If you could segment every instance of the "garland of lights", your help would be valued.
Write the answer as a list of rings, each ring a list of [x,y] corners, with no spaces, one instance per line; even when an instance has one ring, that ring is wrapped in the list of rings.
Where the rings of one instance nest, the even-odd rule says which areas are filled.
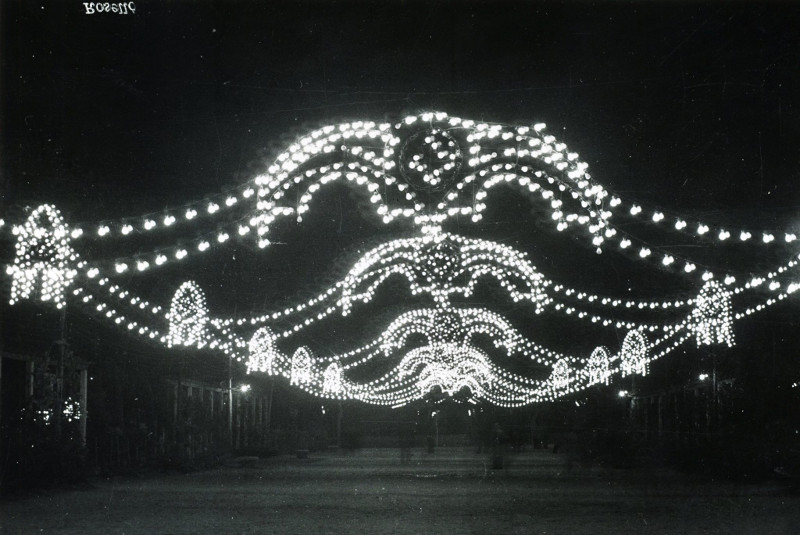
[[[787,231],[779,241],[775,232],[719,227],[624,201],[593,181],[586,163],[537,123],[534,127],[479,123],[437,113],[426,113],[394,123],[355,122],[326,126],[302,137],[280,154],[266,172],[235,190],[155,214],[69,227],[56,207],[43,204],[10,231],[17,238],[14,262],[5,269],[11,280],[11,304],[34,297],[62,308],[68,299],[135,334],[168,346],[209,347],[245,364],[247,372],[283,377],[291,384],[317,396],[399,406],[422,397],[435,388],[448,395],[467,389],[472,397],[508,407],[550,401],[620,377],[647,374],[649,365],[693,338],[698,345],[734,345],[733,323],[783,300],[800,288],[796,272],[799,254],[767,273],[745,276],[726,271],[721,276],[699,262],[673,254],[622,230],[612,222],[622,216],[720,244],[748,241],[760,233],[762,245],[795,242],[796,235]],[[254,239],[260,248],[268,247],[280,220],[293,219],[301,223],[328,184],[343,182],[366,196],[383,224],[411,223],[417,236],[388,241],[363,254],[342,279],[308,300],[277,311],[240,318],[212,317],[200,287],[188,280],[177,289],[168,307],[151,303],[114,281],[121,274],[147,274],[153,268],[198,257],[235,239]],[[509,187],[548,207],[556,232],[579,231],[600,254],[612,244],[636,261],[702,280],[697,294],[658,301],[641,301],[601,295],[562,285],[540,273],[524,253],[502,244],[446,232],[443,227],[451,221],[481,223],[493,190]],[[627,331],[618,352],[599,345],[588,356],[563,354],[544,347],[522,335],[507,318],[493,311],[452,304],[452,297],[467,299],[486,280],[498,283],[512,302],[536,315],[557,313],[601,327]],[[373,300],[379,288],[389,279],[404,281],[410,294],[430,301],[431,307],[402,311],[377,337],[345,352],[320,355],[305,343],[303,331],[313,324],[333,316],[346,316]],[[191,240],[175,240],[150,251],[113,259],[80,257],[73,247],[88,239],[122,239],[133,234],[169,239],[182,228],[211,223],[217,227]],[[539,375],[530,378],[508,371],[497,363],[507,358],[532,361]],[[385,370],[375,379],[365,381],[360,371],[368,361]],[[635,317],[642,309],[661,319],[644,324]]]

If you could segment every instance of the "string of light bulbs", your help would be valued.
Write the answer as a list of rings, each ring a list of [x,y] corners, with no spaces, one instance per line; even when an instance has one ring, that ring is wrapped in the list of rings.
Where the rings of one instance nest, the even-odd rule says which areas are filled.
[[[301,137],[278,156],[266,172],[232,192],[141,217],[68,226],[54,205],[41,205],[10,232],[16,237],[15,261],[5,269],[12,282],[10,303],[36,298],[62,308],[70,298],[129,332],[166,345],[213,349],[246,365],[248,372],[282,376],[298,388],[320,397],[398,406],[424,396],[436,387],[449,396],[466,389],[473,397],[508,406],[550,401],[620,377],[647,374],[649,365],[693,338],[697,345],[734,345],[733,323],[772,306],[797,291],[797,256],[762,274],[725,272],[718,276],[710,267],[647,243],[611,222],[621,216],[719,244],[758,241],[766,245],[795,242],[795,234],[728,229],[627,202],[604,189],[588,172],[587,164],[538,124],[531,127],[469,121],[438,112],[410,116],[392,124],[359,121],[326,126]],[[125,288],[117,275],[147,275],[153,267],[197,257],[232,238],[254,239],[260,248],[271,246],[276,223],[286,219],[301,222],[325,187],[340,181],[365,194],[382,223],[412,224],[418,236],[388,241],[363,254],[343,279],[307,300],[276,311],[234,318],[211,316],[201,287],[188,280],[178,288],[168,306],[154,304]],[[611,244],[645,266],[670,269],[700,283],[695,295],[661,300],[638,300],[607,296],[557,283],[541,274],[522,252],[492,241],[461,236],[444,230],[449,222],[481,224],[494,190],[508,186],[547,206],[556,231],[580,231],[600,253]],[[451,305],[453,295],[467,300],[486,279],[496,282],[514,303],[527,305],[534,314],[558,313],[599,327],[626,331],[618,352],[600,345],[588,355],[565,354],[544,347],[521,335],[508,319],[491,310]],[[405,282],[410,294],[430,299],[432,307],[402,311],[377,337],[354,349],[317,355],[304,339],[305,328],[334,316],[347,317],[356,308],[372,302],[379,288],[393,277]],[[217,228],[191,240],[115,260],[113,265],[99,258],[81,258],[76,248],[81,239],[115,238],[213,221]],[[528,377],[507,371],[495,361],[498,356],[528,361],[547,373],[547,378]],[[374,380],[360,381],[360,371],[367,362],[392,362],[390,370]],[[643,313],[664,316],[662,322],[646,322],[617,315]],[[86,280],[96,284],[115,305],[83,288]],[[478,340],[490,340],[491,351]]]

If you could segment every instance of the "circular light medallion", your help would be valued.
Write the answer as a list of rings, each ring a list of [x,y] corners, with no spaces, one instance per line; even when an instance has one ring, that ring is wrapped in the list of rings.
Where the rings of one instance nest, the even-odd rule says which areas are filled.
[[[407,139],[401,151],[400,158],[400,169],[405,179],[413,188],[420,190],[441,191],[447,189],[457,176],[462,160],[462,153],[458,143],[454,137],[447,132],[438,128],[430,128],[413,134]]]

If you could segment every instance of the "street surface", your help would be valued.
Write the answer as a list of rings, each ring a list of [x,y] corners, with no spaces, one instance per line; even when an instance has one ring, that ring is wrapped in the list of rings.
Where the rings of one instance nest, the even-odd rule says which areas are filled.
[[[234,463],[213,470],[184,474],[159,474],[94,480],[87,490],[49,491],[0,503],[0,533],[103,534],[273,533],[462,534],[608,534],[800,534],[800,496],[778,483],[746,484],[715,481],[662,469],[617,470],[568,464],[563,456],[542,450],[507,456],[503,470],[491,470],[491,459],[466,449],[439,448],[433,455],[415,449],[409,462],[401,464],[400,450],[364,450],[351,453],[310,454],[308,460],[285,456],[266,459],[241,467]]]

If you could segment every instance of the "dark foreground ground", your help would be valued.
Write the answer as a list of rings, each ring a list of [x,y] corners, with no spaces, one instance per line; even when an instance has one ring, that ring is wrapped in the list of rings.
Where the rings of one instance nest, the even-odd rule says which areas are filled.
[[[504,470],[492,470],[488,458],[467,450],[441,448],[431,455],[416,451],[408,464],[401,464],[398,450],[366,450],[349,454],[313,454],[307,459],[281,457],[262,460],[249,467],[230,466],[191,474],[154,474],[140,477],[95,480],[87,490],[50,492],[0,503],[0,533],[148,533],[166,534],[189,533],[361,533],[376,534],[445,533],[550,534],[603,533],[714,534],[800,534],[800,497],[778,484],[740,484],[699,479],[663,470],[619,470],[568,466],[563,457],[543,450],[508,456]]]

